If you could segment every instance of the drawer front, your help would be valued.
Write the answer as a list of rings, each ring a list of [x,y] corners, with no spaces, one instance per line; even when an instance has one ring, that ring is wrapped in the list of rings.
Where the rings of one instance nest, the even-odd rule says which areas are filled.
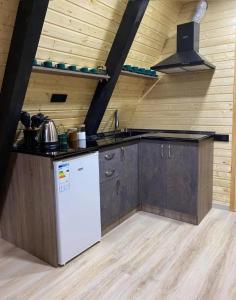
[[[101,164],[100,167],[100,182],[102,182],[118,176],[120,173],[120,168],[117,167],[112,165],[112,164],[109,166],[107,166],[103,164]]]
[[[111,149],[104,151],[99,152],[99,160],[101,164],[107,164],[111,163],[115,161],[120,162],[121,158],[121,154],[120,147],[112,149]]]
[[[121,164],[121,152],[120,148],[115,148],[117,149],[114,149],[102,152],[99,153],[99,160],[100,178],[100,182],[102,182],[118,176],[120,174]]]

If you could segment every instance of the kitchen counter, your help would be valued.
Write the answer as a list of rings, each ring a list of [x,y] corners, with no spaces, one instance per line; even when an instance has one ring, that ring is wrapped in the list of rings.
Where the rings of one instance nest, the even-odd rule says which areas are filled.
[[[214,133],[202,132],[167,132],[159,131],[130,129],[123,131],[102,133],[88,137],[88,141],[77,141],[69,144],[69,148],[51,152],[43,151],[39,148],[29,150],[21,145],[14,149],[15,163],[7,197],[2,215],[1,231],[4,238],[54,266],[62,265],[98,241],[100,237],[100,231],[104,234],[128,218],[138,210],[141,210],[193,224],[199,224],[210,209],[212,204],[213,170],[213,145]],[[99,233],[95,238],[90,239],[89,234],[95,232]],[[78,231],[82,235],[81,242],[77,243]],[[97,204],[90,204],[95,198]],[[95,227],[91,227],[96,218]],[[24,176],[19,176],[24,169]],[[13,218],[15,222],[9,222]],[[80,155],[85,153],[90,155]]]
[[[85,141],[76,141],[68,144],[67,148],[60,149],[51,151],[38,148],[26,148],[22,145],[18,145],[13,148],[13,151],[16,152],[40,156],[50,157],[55,160],[91,152],[96,151],[105,147],[126,143],[138,141],[142,139],[148,139],[168,141],[174,141],[193,142],[198,143],[206,139],[214,137],[214,133],[200,133],[168,132],[158,132],[145,130],[139,131],[131,130],[127,132],[119,132],[115,133],[113,132],[103,133],[90,137]]]
[[[187,141],[196,142],[200,142],[200,141],[205,139],[211,137],[211,135],[203,134],[193,134],[175,133],[155,133],[153,134],[147,134],[143,135],[142,139],[154,139],[165,140],[178,141],[182,141],[186,142]]]

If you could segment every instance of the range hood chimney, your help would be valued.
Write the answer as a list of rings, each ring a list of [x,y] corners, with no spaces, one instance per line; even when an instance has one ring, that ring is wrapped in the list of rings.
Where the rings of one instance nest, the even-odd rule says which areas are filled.
[[[201,0],[193,17],[191,22],[183,24],[177,26],[177,53],[171,56],[157,64],[151,67],[151,69],[167,74],[183,72],[192,71],[206,70],[215,69],[215,66],[209,62],[202,56],[199,53],[200,27],[200,23],[206,12],[208,5],[206,0]]]

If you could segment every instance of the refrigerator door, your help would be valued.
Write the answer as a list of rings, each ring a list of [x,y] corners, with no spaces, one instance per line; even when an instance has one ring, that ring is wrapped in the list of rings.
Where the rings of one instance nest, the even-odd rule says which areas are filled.
[[[81,156],[69,160],[54,162],[54,168],[56,192],[56,211],[57,229],[58,251],[58,261],[59,265],[63,265],[70,260],[96,243],[101,240],[101,228],[100,205],[99,169],[98,152]]]

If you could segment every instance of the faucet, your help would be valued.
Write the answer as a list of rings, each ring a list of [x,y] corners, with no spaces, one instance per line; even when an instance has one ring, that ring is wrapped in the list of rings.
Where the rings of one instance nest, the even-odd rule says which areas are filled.
[[[115,131],[119,130],[119,113],[117,109],[114,113],[114,119],[115,127]]]

